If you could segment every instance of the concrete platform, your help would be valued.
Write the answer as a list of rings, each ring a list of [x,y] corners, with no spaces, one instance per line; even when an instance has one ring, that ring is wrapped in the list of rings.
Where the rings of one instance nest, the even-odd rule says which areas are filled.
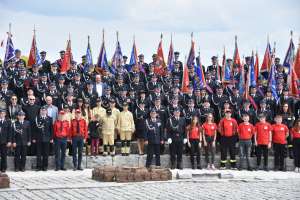
[[[141,156],[136,154],[131,154],[130,156],[126,156],[116,155],[115,157],[107,156],[106,157],[102,156],[83,156],[82,167],[85,168],[92,168],[96,166],[102,165],[125,166],[144,166],[146,161],[146,155]],[[26,170],[31,170],[35,169],[36,163],[36,157],[27,156],[26,166]],[[169,155],[161,155],[161,165],[164,167],[170,167],[170,159]],[[190,157],[183,155],[183,168],[191,168]],[[65,167],[68,169],[72,169],[72,157],[67,155],[65,162]],[[14,157],[8,157],[8,170],[10,171],[14,170]],[[289,159],[286,159],[287,170],[294,170],[293,164],[293,160]],[[54,169],[55,167],[54,156],[49,156],[49,169]],[[271,155],[269,158],[269,169],[273,169],[274,158]],[[215,159],[215,165],[218,169],[220,161],[220,157],[217,155]],[[206,164],[203,155],[201,158],[201,164],[202,168],[206,168]],[[252,167],[256,165],[256,159],[254,156],[251,160]]]

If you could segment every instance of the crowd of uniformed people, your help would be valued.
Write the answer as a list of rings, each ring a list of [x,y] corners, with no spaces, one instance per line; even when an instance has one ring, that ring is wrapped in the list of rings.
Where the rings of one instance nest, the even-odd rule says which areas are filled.
[[[182,169],[182,154],[189,154],[192,168],[202,168],[215,169],[215,154],[220,151],[220,169],[230,168],[251,170],[256,169],[269,170],[269,154],[274,155],[274,170],[286,171],[285,157],[294,158],[295,171],[300,173],[300,100],[289,95],[287,76],[279,58],[275,58],[278,102],[274,99],[271,88],[267,87],[263,77],[259,75],[257,84],[249,86],[249,94],[251,101],[240,94],[238,86],[240,74],[237,66],[229,59],[225,60],[232,65],[232,82],[222,83],[215,77],[220,67],[217,56],[212,56],[212,64],[204,68],[207,87],[201,87],[194,66],[188,66],[189,83],[189,92],[182,94],[181,87],[184,66],[179,59],[179,52],[175,52],[174,69],[157,73],[156,69],[161,64],[155,53],[152,62],[146,63],[142,54],[138,56],[138,64],[133,66],[127,65],[127,57],[123,55],[122,65],[117,65],[114,74],[107,68],[101,69],[91,66],[86,70],[86,56],[82,57],[82,63],[72,61],[70,70],[63,74],[59,73],[66,51],[60,51],[60,58],[52,63],[47,60],[45,51],[41,52],[41,64],[27,68],[26,63],[21,57],[21,50],[15,50],[15,58],[1,66],[0,77],[1,81],[0,98],[0,139],[1,169],[3,173],[7,168],[7,156],[14,156],[14,166],[16,171],[25,171],[26,156],[37,156],[37,169],[46,171],[48,167],[48,156],[55,155],[55,170],[66,170],[64,163],[66,154],[73,155],[73,170],[82,170],[83,153],[92,156],[114,156],[116,152],[116,141],[120,142],[120,151],[122,156],[130,155],[131,141],[136,139],[140,155],[147,154],[146,168],[150,166],[155,155],[155,165],[160,166],[160,155],[166,152],[165,146],[169,148],[171,168]],[[246,57],[245,70],[249,69],[250,58]],[[255,165],[251,164],[250,157],[256,157]],[[205,163],[200,163],[202,154],[205,156]],[[240,160],[237,164],[237,154]]]

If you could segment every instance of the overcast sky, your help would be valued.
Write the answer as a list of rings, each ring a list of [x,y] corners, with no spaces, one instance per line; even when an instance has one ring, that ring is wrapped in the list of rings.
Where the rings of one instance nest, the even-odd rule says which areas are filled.
[[[232,57],[234,45],[234,36],[238,34],[238,44],[241,57],[250,55],[252,50],[257,50],[262,61],[268,34],[272,45],[276,41],[277,56],[283,59],[287,49],[290,37],[290,30],[294,30],[294,43],[298,46],[300,27],[300,0],[251,0],[247,1],[239,0],[135,0],[103,0],[99,1],[85,0],[50,0],[46,1],[22,0],[0,0],[0,40],[6,39],[6,33],[8,29],[8,24],[12,22],[12,30],[14,46],[22,50],[22,54],[28,56],[31,44],[34,24],[37,30],[37,43],[39,51],[44,50],[48,52],[47,58],[53,61],[58,58],[58,52],[65,48],[69,33],[71,34],[72,48],[75,61],[80,61],[80,57],[86,52],[87,36],[90,35],[94,63],[96,62],[102,38],[102,29],[105,28],[105,39],[108,58],[110,60],[115,49],[116,37],[116,31],[119,31],[119,38],[123,54],[130,56],[133,38],[135,36],[138,54],[143,53],[149,63],[152,54],[156,52],[160,37],[160,33],[164,34],[163,41],[165,59],[167,59],[171,33],[173,34],[173,42],[175,50],[181,53],[181,61],[188,54],[190,46],[190,33],[194,31],[194,37],[196,44],[196,52],[200,48],[202,62],[206,65],[210,64],[210,58],[214,55],[222,56],[224,44],[227,57]],[[0,58],[4,58],[5,49],[0,47]]]

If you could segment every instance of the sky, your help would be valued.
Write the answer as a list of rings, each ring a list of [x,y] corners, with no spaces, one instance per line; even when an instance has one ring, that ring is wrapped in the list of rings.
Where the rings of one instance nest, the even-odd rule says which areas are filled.
[[[276,42],[276,55],[283,60],[289,44],[291,30],[293,30],[293,39],[297,48],[300,36],[300,0],[247,0],[162,0],[51,0],[46,1],[32,0],[0,0],[0,41],[6,41],[9,23],[12,23],[13,42],[15,47],[21,50],[23,55],[29,56],[34,26],[36,30],[37,44],[39,51],[45,50],[50,61],[56,60],[59,56],[59,51],[65,49],[70,34],[72,45],[72,51],[74,59],[79,62],[86,51],[88,34],[90,38],[94,64],[96,64],[102,40],[102,29],[105,29],[105,42],[108,59],[112,58],[116,45],[116,31],[118,31],[123,55],[130,56],[133,40],[135,38],[138,54],[143,53],[147,62],[151,61],[152,54],[156,53],[161,33],[163,34],[163,46],[165,61],[167,58],[172,33],[174,49],[180,52],[180,60],[184,61],[189,51],[191,44],[191,32],[193,32],[197,55],[200,50],[202,63],[207,66],[211,63],[210,58],[214,55],[218,55],[220,64],[225,46],[226,57],[232,57],[234,49],[234,39],[237,34],[240,57],[251,55],[252,50],[257,51],[261,62],[264,54],[268,36],[272,46]],[[4,59],[5,47],[0,49],[0,58]]]

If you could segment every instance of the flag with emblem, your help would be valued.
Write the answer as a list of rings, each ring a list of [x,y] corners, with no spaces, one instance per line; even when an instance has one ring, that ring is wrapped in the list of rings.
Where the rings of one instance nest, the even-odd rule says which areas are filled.
[[[6,67],[8,61],[9,61],[14,58],[15,54],[14,53],[14,46],[12,40],[11,28],[11,24],[9,24],[9,32],[7,32],[8,36],[7,39],[6,48],[4,60],[4,67]]]
[[[84,67],[84,71],[87,72],[93,64],[92,55],[90,44],[90,36],[88,36],[88,43],[86,53],[86,62]]]
[[[225,46],[224,48],[223,56],[222,65],[222,82],[227,83],[229,83],[231,78],[231,68],[230,63],[227,63],[226,61]]]
[[[239,81],[238,86],[239,92],[242,97],[244,95],[245,87],[245,70],[241,70],[240,73]],[[243,66],[244,66],[243,64],[245,63],[240,64]]]
[[[293,67],[295,56],[295,48],[292,37],[293,33],[291,30],[291,37],[289,46],[284,60],[283,65],[285,69],[285,71],[289,76],[290,74],[291,68]]]
[[[168,71],[172,71],[174,68],[174,51],[172,39],[172,34],[171,36],[171,40],[169,49],[168,58],[167,65],[168,67]]]
[[[162,41],[163,35],[161,34],[159,45],[157,50],[157,54],[158,64],[157,66],[154,66],[154,72],[157,74],[162,75],[164,74],[164,70],[166,66],[164,59],[163,49],[162,45]]]
[[[119,40],[119,35],[117,31],[117,39],[116,48],[114,54],[112,58],[112,65],[110,69],[111,73],[115,74],[116,70],[116,69],[118,66],[122,66],[123,63],[123,59],[122,52]]]
[[[290,80],[289,85],[290,94],[297,97],[299,96],[299,91],[298,87],[299,83],[298,77],[299,78],[298,74],[300,74],[300,41],[298,47],[296,54],[293,65],[293,67],[291,67],[291,73],[290,71],[291,76]]]
[[[233,57],[233,64],[237,65],[239,68],[240,69],[241,69],[241,65],[242,67],[239,53],[237,41],[237,36],[235,36],[235,47]]]
[[[138,64],[137,51],[136,45],[135,43],[135,39],[134,37],[133,44],[133,45],[131,53],[130,62],[129,61],[130,70],[128,71],[131,71],[132,67]]]
[[[103,29],[102,36],[102,42],[99,55],[97,63],[97,69],[95,70],[99,71],[103,71],[101,70],[106,69],[107,71],[108,67],[108,63],[106,53],[105,44],[104,35],[104,31]]]
[[[36,41],[36,32],[34,28],[34,31],[32,43],[29,56],[28,60],[28,64],[27,64],[29,68],[33,66],[33,65],[37,65],[41,64],[41,61],[39,53],[37,48]]]
[[[184,93],[188,93],[189,89],[189,79],[188,68],[187,64],[186,64],[183,69],[183,73],[182,84],[181,92]]]
[[[268,80],[268,87],[271,88],[272,94],[272,95],[274,98],[277,103],[279,99],[279,98],[277,94],[276,85],[277,87],[275,75],[276,70],[275,61],[275,47],[274,49],[271,56],[271,61],[270,65],[271,64]]]
[[[188,68],[189,66],[193,66],[194,68],[195,53],[195,43],[193,39],[193,33],[191,33],[191,47],[188,55],[187,64]]]
[[[269,38],[267,41],[267,45],[264,56],[262,64],[260,70],[260,72],[265,79],[267,80],[268,78],[268,73],[270,70],[272,60],[271,55],[272,51],[271,53],[271,46],[269,42]]]
[[[69,40],[67,42],[67,46],[64,57],[60,71],[60,73],[64,74],[65,73],[70,69],[71,65],[72,58],[71,45],[71,41],[69,36]]]

